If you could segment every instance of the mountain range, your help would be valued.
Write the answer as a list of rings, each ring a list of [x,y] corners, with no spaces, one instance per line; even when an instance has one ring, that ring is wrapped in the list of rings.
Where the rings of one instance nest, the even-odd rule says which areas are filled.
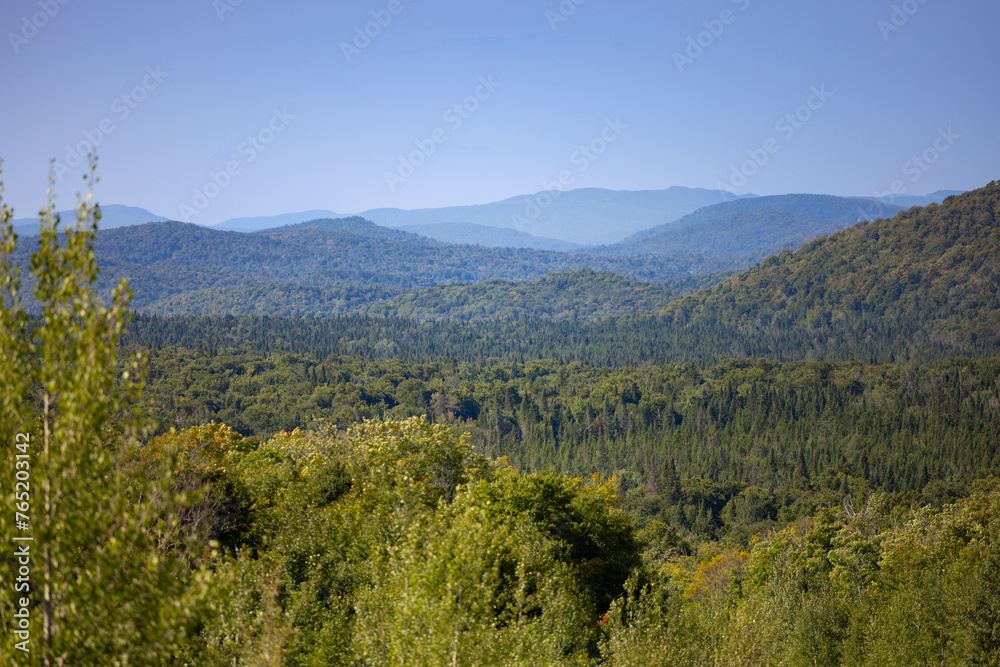
[[[353,312],[432,319],[481,319],[530,316],[569,320],[596,320],[603,317],[664,312],[687,322],[699,308],[677,311],[677,297],[713,285],[783,249],[793,249],[811,240],[877,214],[900,217],[900,209],[868,200],[816,195],[788,195],[731,200],[705,207],[674,222],[651,228],[613,245],[561,251],[449,244],[399,228],[382,227],[360,217],[313,220],[245,234],[170,221],[99,230],[94,244],[102,270],[98,285],[108,293],[120,277],[128,278],[134,291],[133,306],[142,311],[161,314],[249,314],[333,316]],[[21,243],[17,254],[26,266],[32,243]]]
[[[615,245],[647,230],[682,220],[689,214],[717,203],[756,199],[754,195],[737,196],[728,192],[675,186],[664,190],[618,191],[596,188],[536,193],[482,205],[411,210],[393,209],[374,209],[355,214],[382,226],[395,227],[447,243],[567,251],[583,246]],[[328,210],[311,210],[270,216],[234,218],[211,227],[220,230],[250,232],[297,224],[319,219],[340,219],[348,216]],[[101,229],[166,221],[164,217],[134,206],[108,205],[102,207]],[[880,215],[895,208],[936,203],[959,191],[940,191],[923,197],[903,195],[877,200],[886,206],[872,209]],[[38,220],[33,218],[20,218],[13,221],[17,234],[25,236],[36,234]],[[60,211],[63,220],[72,221],[74,211]],[[815,227],[807,235],[818,229],[833,231],[827,226]],[[701,252],[697,246],[684,251]],[[799,240],[793,233],[791,243]]]

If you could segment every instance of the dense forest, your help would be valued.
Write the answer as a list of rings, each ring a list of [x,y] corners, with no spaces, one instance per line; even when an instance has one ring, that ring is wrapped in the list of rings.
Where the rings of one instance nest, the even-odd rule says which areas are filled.
[[[164,427],[182,428],[212,421],[224,422],[246,436],[267,437],[317,419],[345,428],[364,419],[404,419],[418,415],[468,434],[477,451],[492,458],[504,457],[521,471],[557,470],[575,476],[614,475],[620,495],[634,499],[640,515],[667,513],[689,529],[696,515],[709,516],[707,534],[720,527],[725,502],[749,486],[765,489],[772,519],[781,507],[808,496],[817,503],[836,502],[852,490],[881,489],[888,492],[938,494],[955,482],[998,469],[1000,457],[994,446],[1000,436],[1000,364],[995,360],[950,360],[933,365],[801,362],[781,363],[730,359],[706,370],[691,364],[659,365],[636,369],[614,369],[550,361],[480,364],[437,362],[364,361],[334,356],[322,361],[299,355],[206,354],[164,348],[150,358],[145,411]],[[697,497],[678,515],[679,495],[660,496],[669,479],[706,482],[705,498]],[[774,494],[779,489],[788,494],[779,502]]]
[[[690,285],[697,284],[697,279],[688,279],[666,287],[627,279],[610,272],[595,272],[589,268],[569,272],[554,272],[536,280],[517,283],[497,280],[472,284],[454,283],[402,294],[390,300],[373,304],[363,309],[367,314],[413,318],[418,320],[431,319],[467,320],[543,318],[590,321],[636,313],[657,313]],[[711,284],[719,277],[704,277],[703,282]]]
[[[316,298],[360,304],[369,288],[387,304],[383,311],[334,317],[219,314],[206,296],[203,316],[131,315],[124,285],[100,303],[98,210],[81,203],[78,227],[62,235],[46,215],[30,261],[6,225],[0,226],[1,437],[16,445],[0,475],[7,511],[0,514],[0,538],[11,545],[31,531],[32,544],[20,561],[4,558],[4,581],[27,580],[26,598],[0,587],[4,661],[20,659],[20,638],[44,664],[187,665],[780,665],[997,664],[1000,653],[1000,359],[995,338],[999,183],[977,191],[845,230],[722,281],[698,277],[662,288],[586,268],[519,283],[456,284],[403,297],[392,282],[299,284]],[[202,257],[178,276],[229,278],[227,264],[260,262],[278,277],[324,275],[332,266],[280,260],[285,241],[256,233],[228,260],[219,246],[200,247],[177,225],[177,247],[122,243],[129,262],[171,275],[173,256]],[[303,228],[284,233],[301,245],[340,242],[373,259],[386,242],[339,229]],[[25,267],[34,302],[21,289],[17,268]],[[31,489],[16,497],[14,483],[31,477]]]
[[[997,348],[987,340],[943,340],[930,337],[925,331],[926,323],[906,314],[888,317],[866,314],[828,328],[811,329],[793,321],[755,330],[734,327],[724,322],[696,322],[680,328],[664,316],[624,315],[590,322],[540,317],[520,319],[486,319],[463,322],[412,319],[396,316],[349,315],[331,319],[263,316],[183,316],[177,317],[137,316],[124,336],[125,344],[154,347],[177,346],[190,349],[306,353],[322,358],[332,354],[376,358],[400,358],[408,361],[448,359],[480,363],[493,358],[511,361],[554,359],[614,367],[686,361],[711,366],[729,357],[768,358],[780,361],[805,360],[841,361],[854,359],[871,363],[916,360],[922,362],[939,361],[956,355],[974,358],[994,355]]]

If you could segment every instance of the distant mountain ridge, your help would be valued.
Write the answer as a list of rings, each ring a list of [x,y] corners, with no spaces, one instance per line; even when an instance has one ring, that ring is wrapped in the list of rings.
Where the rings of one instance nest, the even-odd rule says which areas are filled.
[[[163,222],[168,219],[139,207],[112,204],[101,206],[102,217],[99,223],[99,229],[109,229],[144,224],[152,222]],[[33,236],[38,234],[40,220],[36,218],[19,218],[11,221],[16,234],[26,236]],[[63,225],[75,223],[76,210],[65,210],[57,212]]]
[[[586,251],[619,256],[632,256],[650,254],[705,254],[717,257],[746,257],[759,259],[768,254],[785,249],[796,249],[808,240],[838,231],[863,220],[895,216],[902,208],[862,198],[846,198],[827,195],[793,194],[739,199],[702,208],[677,220],[641,231],[616,244]]]
[[[917,195],[906,195],[908,194],[896,195],[890,194],[885,196],[861,197],[891,205],[899,206],[905,209],[915,206],[925,206],[934,203],[938,204],[942,203],[945,198],[962,194],[966,191],[960,190],[940,190],[923,196]]]
[[[501,201],[478,205],[408,210],[389,208],[372,209],[353,214],[385,227],[405,227],[456,224],[515,230],[535,237],[585,245],[614,243],[637,231],[678,218],[707,205],[739,198],[726,191],[674,186],[663,190],[620,191],[599,188],[553,191],[512,197]],[[300,223],[315,219],[346,217],[328,210],[315,210],[289,214],[231,219],[211,226],[215,229],[248,232]],[[462,234],[469,239],[470,228],[447,229],[438,227],[433,232],[443,234]],[[512,234],[512,239],[534,247],[546,244]],[[495,237],[496,232],[488,231],[480,239]]]
[[[566,241],[535,236],[521,231],[468,223],[441,223],[435,224],[408,226],[395,228],[447,243],[461,245],[478,245],[489,247],[529,248],[542,250],[571,251],[578,249],[580,245]]]
[[[800,195],[735,200],[704,208],[673,224],[639,235],[628,252],[598,254],[448,244],[359,218],[321,219],[248,234],[168,221],[98,231],[94,248],[102,269],[97,286],[106,295],[121,276],[130,279],[136,309],[159,314],[265,314],[328,317],[349,313],[429,319],[472,320],[526,317],[568,321],[660,314],[658,344],[696,346],[689,353],[710,359],[719,354],[800,358],[804,350],[820,359],[859,352],[874,361],[910,348],[975,354],[1000,342],[1000,228],[1000,183],[947,199],[942,203],[900,212],[894,217],[861,223],[806,244],[795,253],[783,252],[740,274],[731,273],[753,263],[752,255],[785,244],[794,244],[873,212],[899,210],[866,199]],[[14,258],[25,268],[33,242],[19,243]],[[732,276],[712,289],[681,298],[676,296],[723,280],[722,270]]]
[[[655,256],[640,258],[596,257],[591,255],[520,248],[496,248],[447,244],[400,230],[381,227],[360,218],[321,220],[252,233],[216,230],[191,224],[170,221],[98,231],[93,243],[102,270],[97,285],[105,299],[119,278],[128,278],[134,292],[133,306],[142,311],[160,313],[304,314],[325,317],[358,310],[375,301],[389,299],[403,292],[454,282],[473,283],[498,279],[513,282],[539,279],[549,273],[584,269],[609,272],[647,283],[687,279],[692,273],[707,274],[733,268],[734,262],[703,257]],[[19,244],[15,256],[26,272],[28,258],[35,244],[29,239]]]
[[[388,240],[421,245],[438,245],[435,239],[422,235],[404,230],[384,227],[357,216],[335,219],[316,219],[269,229],[259,230],[254,234],[282,232],[299,229],[321,229],[331,231],[346,232],[370,238]]]
[[[362,216],[380,224],[393,227],[454,223],[474,224],[505,229],[513,229],[539,237],[555,239],[583,245],[593,245],[617,242],[640,230],[676,219],[707,205],[737,199],[737,196],[725,191],[675,186],[662,190],[620,191],[597,188],[542,192],[531,195],[522,195],[483,205],[412,210],[390,209],[375,209],[363,212]]]
[[[231,231],[251,232],[266,229],[270,229],[297,224],[318,219],[334,219],[348,217],[328,210],[319,209],[301,212],[267,216],[244,217],[230,219],[214,225],[207,225],[213,229]]]

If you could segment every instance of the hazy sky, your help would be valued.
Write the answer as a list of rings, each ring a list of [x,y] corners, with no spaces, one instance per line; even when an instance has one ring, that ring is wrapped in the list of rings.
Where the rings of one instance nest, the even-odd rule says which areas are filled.
[[[324,208],[346,213],[384,206],[411,208],[484,203],[553,186],[625,189],[656,189],[679,185],[771,194],[802,192],[867,196],[893,188],[912,194],[979,187],[1000,177],[1000,7],[996,0],[683,1],[513,0],[484,3],[450,0],[295,1],[231,0],[4,0],[0,7],[0,92],[0,144],[7,198],[20,218],[34,215],[43,202],[49,159],[59,161],[59,208],[71,208],[84,168],[76,166],[89,143],[99,144],[101,202],[142,206],[162,216],[208,224],[234,217]]]

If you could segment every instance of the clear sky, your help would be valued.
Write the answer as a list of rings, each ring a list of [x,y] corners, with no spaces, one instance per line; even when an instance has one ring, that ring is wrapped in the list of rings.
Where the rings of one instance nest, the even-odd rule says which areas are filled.
[[[677,185],[769,194],[803,192],[866,196],[895,189],[911,194],[978,187],[1000,177],[1000,7],[996,0],[793,0],[631,1],[589,0],[369,0],[348,2],[235,0],[5,0],[0,6],[0,145],[7,199],[20,217],[33,216],[43,202],[49,159],[60,161],[59,207],[71,208],[84,168],[74,165],[91,142],[99,145],[101,202],[142,206],[160,215],[210,224],[234,217],[326,208],[345,214],[377,207],[417,208],[484,203],[540,190],[564,177],[563,188],[657,189]]]

